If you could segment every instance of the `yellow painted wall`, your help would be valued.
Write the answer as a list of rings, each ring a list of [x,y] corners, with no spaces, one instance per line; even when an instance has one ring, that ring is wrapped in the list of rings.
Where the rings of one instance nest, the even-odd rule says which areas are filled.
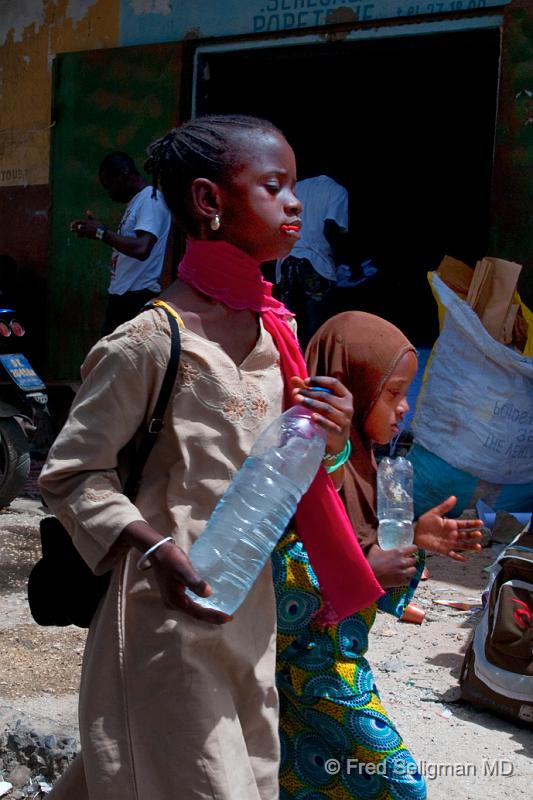
[[[56,53],[104,48],[116,46],[118,41],[120,0],[35,0],[21,4],[10,2],[0,21],[0,105],[2,109],[0,128],[0,187],[48,184],[52,61]]]

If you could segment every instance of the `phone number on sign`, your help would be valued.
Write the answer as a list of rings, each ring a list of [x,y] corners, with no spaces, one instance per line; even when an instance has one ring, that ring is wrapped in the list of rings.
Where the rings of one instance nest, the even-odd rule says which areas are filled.
[[[402,7],[398,7],[397,12],[397,16],[413,16],[431,13],[441,13],[477,9],[486,7],[486,0],[451,0],[451,2],[432,2],[424,4],[418,4]]]

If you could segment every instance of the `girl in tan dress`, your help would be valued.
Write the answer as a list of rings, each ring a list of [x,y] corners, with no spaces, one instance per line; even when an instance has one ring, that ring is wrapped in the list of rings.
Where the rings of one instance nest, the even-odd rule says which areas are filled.
[[[153,408],[168,359],[170,340],[167,317],[161,309],[148,310],[96,344],[82,366],[83,381],[66,424],[52,448],[40,479],[44,499],[69,531],[78,550],[96,574],[111,570],[111,584],[92,622],[85,651],[80,693],[81,754],[50,793],[52,800],[270,800],[278,798],[278,701],[275,685],[275,601],[269,564],[232,619],[189,600],[185,588],[206,596],[210,588],[194,570],[186,554],[259,434],[295,397],[312,407],[317,422],[327,430],[327,453],[338,454],[347,442],[352,408],[350,393],[334,378],[312,379],[333,392],[327,395],[290,387],[292,374],[307,378],[285,308],[271,297],[271,286],[262,280],[259,263],[287,255],[299,235],[301,206],[293,190],[296,179],[294,154],[281,133],[266,121],[239,117],[209,117],[190,122],[151,145],[149,163],[170,209],[189,237],[179,272],[180,278],[161,298],[180,319],[182,347],[179,375],[158,439],[148,460],[134,505],[123,493],[118,471],[119,453],[134,436]],[[331,607],[339,616],[367,606],[381,594],[354,537],[346,534],[350,524],[323,469],[308,494],[319,521],[322,507],[330,514],[332,544],[323,558],[317,545],[325,531],[309,525],[307,548]],[[351,591],[348,597],[342,580],[334,580],[341,562]],[[136,564],[149,549],[148,570],[140,572]]]

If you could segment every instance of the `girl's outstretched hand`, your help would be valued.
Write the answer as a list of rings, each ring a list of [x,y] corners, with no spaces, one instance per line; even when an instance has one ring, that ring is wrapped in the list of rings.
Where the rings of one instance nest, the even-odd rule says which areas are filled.
[[[291,378],[293,399],[295,403],[301,403],[310,409],[313,413],[313,420],[327,432],[326,452],[330,454],[336,454],[341,452],[349,438],[351,422],[353,414],[353,400],[352,395],[340,381],[332,377],[315,376],[304,380],[298,377]],[[321,386],[330,392],[319,392]]]
[[[450,496],[448,499],[422,515],[415,524],[415,534],[414,541],[417,546],[425,550],[435,553],[445,555],[457,561],[463,562],[467,559],[456,550],[480,551],[481,547],[480,540],[482,536],[480,529],[484,523],[478,519],[471,520],[449,519],[443,516],[454,507],[457,501],[456,496]]]

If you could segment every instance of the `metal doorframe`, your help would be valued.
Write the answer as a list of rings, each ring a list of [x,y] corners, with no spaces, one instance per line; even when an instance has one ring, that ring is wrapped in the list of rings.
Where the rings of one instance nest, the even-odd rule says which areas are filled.
[[[414,23],[396,24],[357,28],[343,33],[340,40],[344,43],[362,41],[372,39],[381,39],[464,31],[501,28],[503,24],[503,14],[484,15],[422,21]],[[193,60],[191,100],[191,118],[197,117],[197,95],[200,76],[206,67],[205,58],[208,54],[237,52],[318,44],[322,45],[329,39],[333,46],[337,40],[330,27],[323,32],[307,35],[289,37],[285,36],[260,38],[246,41],[241,38],[237,40],[199,45],[194,51]]]

